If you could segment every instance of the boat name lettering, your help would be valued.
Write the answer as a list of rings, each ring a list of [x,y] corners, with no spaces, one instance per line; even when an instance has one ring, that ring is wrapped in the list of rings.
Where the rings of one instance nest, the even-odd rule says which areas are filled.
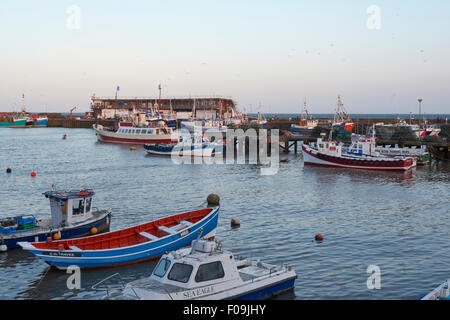
[[[206,294],[210,294],[214,292],[214,287],[212,286],[208,287],[206,287],[193,290],[191,290],[183,292],[183,296],[186,298],[191,298],[201,296]]]
[[[190,233],[190,230],[189,229],[185,229],[187,230],[182,230],[184,231],[180,232],[180,237],[183,237]]]
[[[81,257],[81,253],[62,252],[44,252],[42,253],[43,255],[56,256],[73,257]]]

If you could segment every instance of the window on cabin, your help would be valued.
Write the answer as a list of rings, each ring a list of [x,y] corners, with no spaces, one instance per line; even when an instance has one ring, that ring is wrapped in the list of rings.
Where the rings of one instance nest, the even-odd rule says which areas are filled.
[[[80,199],[82,200],[73,200],[72,216],[73,215],[85,214],[84,213],[84,199]]]
[[[86,198],[85,202],[86,212],[90,212],[91,208],[92,198]]]
[[[195,281],[198,282],[208,281],[222,278],[225,276],[224,271],[222,265],[220,261],[216,261],[214,262],[200,265],[198,269],[197,273],[195,277]]]
[[[190,277],[193,270],[193,266],[188,264],[176,263],[175,263],[172,268],[168,275],[168,279],[171,280],[179,282],[186,283],[188,282]]]
[[[171,263],[169,259],[164,258],[160,260],[160,261],[154,270],[153,274],[157,276],[163,278],[169,268]]]
[[[135,133],[138,134],[140,134],[141,130],[139,129],[137,129]]]
[[[142,134],[146,134],[147,132],[147,130],[146,129],[142,129],[141,135]]]

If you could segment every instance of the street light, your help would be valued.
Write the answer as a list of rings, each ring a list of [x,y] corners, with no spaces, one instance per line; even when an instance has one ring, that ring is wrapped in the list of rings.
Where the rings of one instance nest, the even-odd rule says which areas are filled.
[[[421,106],[423,99],[418,99],[419,105],[419,125],[421,125]]]

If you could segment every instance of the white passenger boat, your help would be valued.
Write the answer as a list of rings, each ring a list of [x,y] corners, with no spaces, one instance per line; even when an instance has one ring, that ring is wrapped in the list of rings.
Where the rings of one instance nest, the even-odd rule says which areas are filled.
[[[158,143],[163,144],[168,143],[177,142],[177,139],[173,129],[167,126],[159,127],[139,126],[135,126],[131,123],[120,122],[117,129],[104,127],[98,124],[94,124],[93,126],[99,141],[106,142],[132,144],[139,144]]]
[[[193,137],[180,135],[178,143],[158,144],[145,144],[144,147],[149,155],[172,156],[183,156],[206,157],[212,157],[223,152],[223,145],[222,140],[217,142],[213,142],[209,141],[206,137]]]
[[[388,157],[380,155],[375,149],[374,137],[367,137],[363,140],[354,141],[350,147],[346,147],[331,140],[323,141],[320,137],[315,144],[302,144],[302,151],[305,164],[322,166],[346,168],[356,169],[377,170],[396,170],[403,171],[408,170],[416,166],[416,161],[410,157]]]
[[[421,299],[422,300],[450,300],[450,290],[449,286],[450,282],[450,279],[449,279]]]
[[[194,240],[191,248],[186,248],[163,255],[150,277],[128,283],[123,290],[117,292],[115,296],[111,294],[107,298],[142,300],[220,300],[224,299],[243,300],[257,300],[269,298],[294,288],[295,280],[297,276],[294,270],[286,265],[278,266],[266,264],[256,259],[246,259],[236,260],[231,252],[222,250],[220,243],[206,240]],[[99,283],[93,287],[98,287]]]

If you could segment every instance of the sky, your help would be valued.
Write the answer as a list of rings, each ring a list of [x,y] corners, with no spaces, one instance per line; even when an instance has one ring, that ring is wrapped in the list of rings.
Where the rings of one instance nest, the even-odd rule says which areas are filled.
[[[33,112],[67,112],[76,105],[76,112],[89,111],[91,96],[114,96],[116,87],[120,85],[119,97],[157,97],[159,82],[164,97],[213,96],[232,97],[241,111],[257,112],[259,103],[264,113],[298,113],[306,99],[311,113],[333,113],[337,97],[341,95],[345,107],[349,113],[418,113],[418,98],[423,98],[422,113],[450,114],[450,1],[318,0],[314,1],[288,0],[219,0],[109,1],[59,0],[52,1],[0,0],[0,111],[12,111],[21,109],[23,93],[27,110]]]

